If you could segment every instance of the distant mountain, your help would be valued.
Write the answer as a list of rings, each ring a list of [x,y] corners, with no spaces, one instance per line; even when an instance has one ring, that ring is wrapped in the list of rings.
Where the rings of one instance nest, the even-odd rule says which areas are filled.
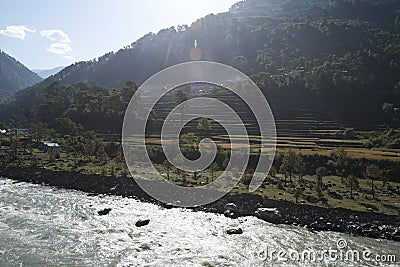
[[[59,66],[61,67],[57,67],[50,69],[33,69],[32,71],[34,72],[44,79],[48,78],[48,77],[53,75],[57,73],[63,69],[65,67],[63,66]]]
[[[126,81],[131,80],[139,85],[152,75],[169,66],[191,60],[190,54],[196,39],[202,54],[201,59],[224,63],[240,69],[254,80],[268,97],[278,119],[282,114],[293,115],[293,109],[302,110],[308,119],[311,114],[325,114],[325,119],[347,120],[349,124],[362,123],[382,123],[384,116],[382,109],[383,103],[391,103],[398,107],[400,103],[400,1],[396,0],[246,0],[233,5],[229,12],[209,15],[196,21],[190,26],[171,27],[160,31],[156,34],[150,33],[115,53],[111,52],[90,61],[74,63],[40,83],[18,93],[17,101],[7,110],[16,112],[28,106],[34,108],[42,104],[46,97],[46,88],[54,82],[63,84],[84,83],[90,86],[100,86],[110,89],[123,87]]]
[[[0,50],[0,103],[5,101],[8,98],[14,95],[18,91],[26,88],[39,82],[43,79],[35,73],[31,71],[26,67],[15,59],[4,52]]]

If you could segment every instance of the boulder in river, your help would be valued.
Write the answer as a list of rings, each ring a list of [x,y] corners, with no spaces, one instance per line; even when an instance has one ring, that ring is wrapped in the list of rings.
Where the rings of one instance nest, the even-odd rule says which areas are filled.
[[[258,208],[255,212],[256,216],[259,218],[271,223],[278,224],[282,223],[282,216],[278,209],[276,208]]]
[[[105,215],[109,214],[112,209],[111,208],[108,208],[98,211],[98,215],[102,216]]]
[[[236,204],[232,203],[229,203],[224,206],[224,215],[227,217],[233,218],[237,218],[238,212],[238,206],[237,208]]]
[[[226,230],[226,232],[228,235],[232,235],[243,234],[243,230],[240,228],[236,228],[238,229],[232,228],[234,229],[230,229]]]
[[[136,227],[142,227],[148,225],[150,221],[151,220],[148,219],[144,220],[138,220],[135,224]]]
[[[233,218],[237,218],[237,214],[233,211],[229,210],[225,210],[224,212],[224,216],[226,217]]]

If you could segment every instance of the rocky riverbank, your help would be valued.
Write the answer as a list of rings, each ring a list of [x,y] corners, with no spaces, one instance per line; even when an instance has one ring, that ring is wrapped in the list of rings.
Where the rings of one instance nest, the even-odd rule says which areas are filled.
[[[325,208],[302,204],[296,204],[291,202],[266,199],[261,196],[246,194],[227,195],[214,203],[193,209],[223,214],[230,217],[255,216],[268,222],[294,225],[307,228],[311,231],[318,230],[343,232],[349,234],[400,241],[400,216],[387,215],[373,212],[360,212],[337,208]],[[151,202],[169,208],[170,206],[153,199],[142,190],[131,177],[105,177],[98,175],[88,175],[71,172],[57,172],[39,168],[9,168],[0,170],[0,175],[17,181],[34,183],[84,191],[90,194],[110,194],[136,198],[142,201]]]

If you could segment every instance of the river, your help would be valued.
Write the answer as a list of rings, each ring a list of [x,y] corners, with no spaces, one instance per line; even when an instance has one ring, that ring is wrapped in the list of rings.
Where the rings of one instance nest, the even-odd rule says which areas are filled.
[[[165,209],[153,204],[140,202],[134,199],[114,196],[90,196],[79,191],[67,190],[25,183],[18,183],[5,178],[0,178],[0,266],[235,266],[400,266],[400,243],[391,241],[349,236],[344,234],[331,232],[313,232],[299,227],[269,224],[254,217],[247,217],[234,220],[216,214],[179,209]],[[226,228],[243,228],[243,235],[226,235]],[[141,228],[135,227],[135,222],[140,219],[150,219],[150,224]],[[96,212],[105,208],[113,208],[108,215],[100,216]]]

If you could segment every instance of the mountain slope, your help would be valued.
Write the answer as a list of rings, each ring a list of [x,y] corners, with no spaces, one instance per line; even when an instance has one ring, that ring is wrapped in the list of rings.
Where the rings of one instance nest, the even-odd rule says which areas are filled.
[[[4,52],[0,50],[0,101],[15,94],[18,90],[24,89],[37,83],[43,80],[39,76],[31,71],[22,64]]]
[[[57,67],[50,69],[33,69],[32,71],[39,75],[41,78],[45,79],[57,73],[63,69],[65,67],[63,66],[59,66],[61,67]]]
[[[383,123],[382,105],[386,102],[400,105],[400,66],[400,2],[395,0],[258,0],[247,0],[235,4],[229,12],[216,15],[211,14],[193,23],[190,27],[184,26],[162,30],[157,34],[149,34],[115,53],[111,52],[91,61],[75,63],[40,83],[19,93],[13,108],[17,110],[27,106],[37,107],[45,98],[44,89],[55,81],[64,84],[83,82],[89,85],[110,88],[121,88],[128,79],[140,84],[152,75],[168,66],[191,60],[190,52],[196,39],[202,52],[202,60],[216,61],[231,65],[251,76],[269,98],[278,117],[283,114],[289,116],[293,113],[287,111],[293,108],[306,110],[305,113],[322,114],[327,118],[355,121],[350,119],[356,116],[360,118],[357,122],[368,124]]]

